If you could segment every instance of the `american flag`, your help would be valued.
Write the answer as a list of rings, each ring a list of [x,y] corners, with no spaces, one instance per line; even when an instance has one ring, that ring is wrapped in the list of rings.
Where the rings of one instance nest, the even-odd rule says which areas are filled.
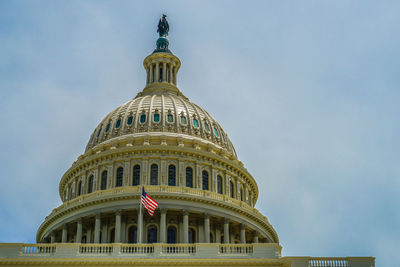
[[[145,191],[143,186],[142,191],[141,202],[142,204],[147,210],[150,216],[153,216],[154,210],[157,208],[158,204],[154,199],[152,199]]]

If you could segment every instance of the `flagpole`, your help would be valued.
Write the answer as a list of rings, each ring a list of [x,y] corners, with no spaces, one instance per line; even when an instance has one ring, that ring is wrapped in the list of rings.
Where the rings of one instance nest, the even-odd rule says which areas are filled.
[[[143,221],[142,204],[142,199],[143,185],[140,190],[139,199],[140,206],[139,209],[138,227],[138,233],[137,242],[138,244],[142,243],[142,237]]]

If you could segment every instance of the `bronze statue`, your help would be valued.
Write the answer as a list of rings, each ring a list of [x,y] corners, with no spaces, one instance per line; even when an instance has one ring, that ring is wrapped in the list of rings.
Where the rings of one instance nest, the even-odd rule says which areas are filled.
[[[169,29],[169,25],[166,17],[168,16],[164,14],[163,15],[161,19],[160,19],[158,24],[158,28],[157,32],[158,32],[160,37],[166,37],[168,35]]]

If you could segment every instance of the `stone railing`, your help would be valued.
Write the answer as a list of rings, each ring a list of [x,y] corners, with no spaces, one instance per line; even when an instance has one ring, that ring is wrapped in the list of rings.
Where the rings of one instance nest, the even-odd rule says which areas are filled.
[[[40,244],[23,244],[21,253],[26,255],[30,255],[49,254],[54,253],[56,250],[56,248],[55,244],[44,244],[46,245]]]
[[[303,267],[375,267],[375,258],[371,257],[282,257],[286,261],[291,264],[288,266]]]
[[[150,254],[154,253],[154,245],[152,244],[121,244],[120,247],[120,253],[125,254]]]
[[[196,245],[192,244],[163,244],[162,247],[162,253],[167,254],[192,254],[196,253]]]
[[[79,247],[79,253],[84,254],[109,254],[113,252],[113,248],[112,244],[81,244]]]
[[[160,258],[164,257],[168,258],[172,258],[176,257],[181,258],[272,258],[279,258],[281,248],[279,244],[272,243],[244,244],[227,244],[207,243],[185,244],[167,244],[163,243],[145,244],[123,244],[119,243],[105,244],[56,243],[54,244],[30,244],[14,243],[10,244],[4,243],[0,245],[0,258],[41,257],[63,258],[68,257],[74,258],[75,257],[119,257]]]
[[[218,251],[222,254],[252,254],[253,252],[253,246],[250,244],[221,244],[219,248],[220,250]]]
[[[312,267],[327,267],[325,266],[334,267],[348,267],[348,260],[345,258],[311,258],[309,261],[309,266]]]

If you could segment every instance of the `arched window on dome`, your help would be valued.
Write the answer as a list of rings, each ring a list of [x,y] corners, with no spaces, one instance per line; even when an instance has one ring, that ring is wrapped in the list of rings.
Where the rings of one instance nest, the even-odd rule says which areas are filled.
[[[206,131],[209,132],[210,132],[210,128],[208,123],[206,122],[208,121],[204,121],[204,126]]]
[[[150,185],[158,185],[158,166],[157,164],[153,164],[151,165],[150,176]]]
[[[131,116],[133,115],[129,116],[127,120],[127,124],[128,126],[132,125],[133,121],[133,116]]]
[[[196,233],[194,229],[193,228],[189,228],[188,231],[188,240],[189,238],[188,242],[191,243],[195,243],[196,241]]]
[[[93,192],[93,188],[94,178],[92,174],[89,178],[88,187],[88,193],[92,193]]]
[[[180,118],[181,119],[181,123],[185,125],[187,124],[187,120],[184,114],[182,114]]]
[[[81,191],[82,183],[80,180],[78,183],[77,194],[77,196],[80,196],[81,195]]]
[[[135,226],[131,226],[128,231],[128,243],[137,243],[137,227]]]
[[[234,185],[232,181],[230,181],[230,197],[233,198],[234,198]]]
[[[202,189],[205,190],[209,190],[209,175],[207,171],[203,170],[202,173]]]
[[[175,165],[169,165],[168,170],[168,185],[171,186],[176,186],[176,169]]]
[[[103,126],[101,126],[97,133],[97,137],[99,137],[101,133],[102,127]]]
[[[121,123],[121,119],[119,118],[116,123],[115,126],[116,130],[117,129],[120,127]]]
[[[172,114],[170,113],[168,113],[167,116],[167,122],[169,123],[173,123],[174,122],[174,118]]]
[[[156,123],[158,123],[160,120],[160,114],[158,113],[154,113],[153,117],[153,121]]]
[[[186,170],[186,187],[194,188],[193,187],[193,169],[191,167],[187,167]]]
[[[169,226],[167,232],[167,243],[172,244],[178,243],[177,242],[177,231],[175,227],[173,226]]]
[[[140,117],[140,123],[142,124],[146,122],[146,114],[142,114]]]
[[[140,165],[135,165],[133,168],[133,186],[141,185],[140,184]]]
[[[116,187],[118,187],[122,186],[123,182],[123,168],[121,167],[119,167],[116,172]]]
[[[101,179],[101,190],[106,190],[107,188],[107,172],[106,170],[102,172]]]
[[[195,118],[193,118],[193,125],[195,128],[199,128],[199,124],[197,119]]]
[[[222,178],[219,174],[217,177],[217,193],[221,194],[223,193],[223,189],[222,187],[223,185]]]
[[[147,235],[147,243],[152,244],[152,243],[156,243],[157,241],[157,228],[155,226],[151,226],[148,228]]]
[[[108,132],[109,131],[111,126],[111,122],[109,122],[106,127],[105,132]]]

